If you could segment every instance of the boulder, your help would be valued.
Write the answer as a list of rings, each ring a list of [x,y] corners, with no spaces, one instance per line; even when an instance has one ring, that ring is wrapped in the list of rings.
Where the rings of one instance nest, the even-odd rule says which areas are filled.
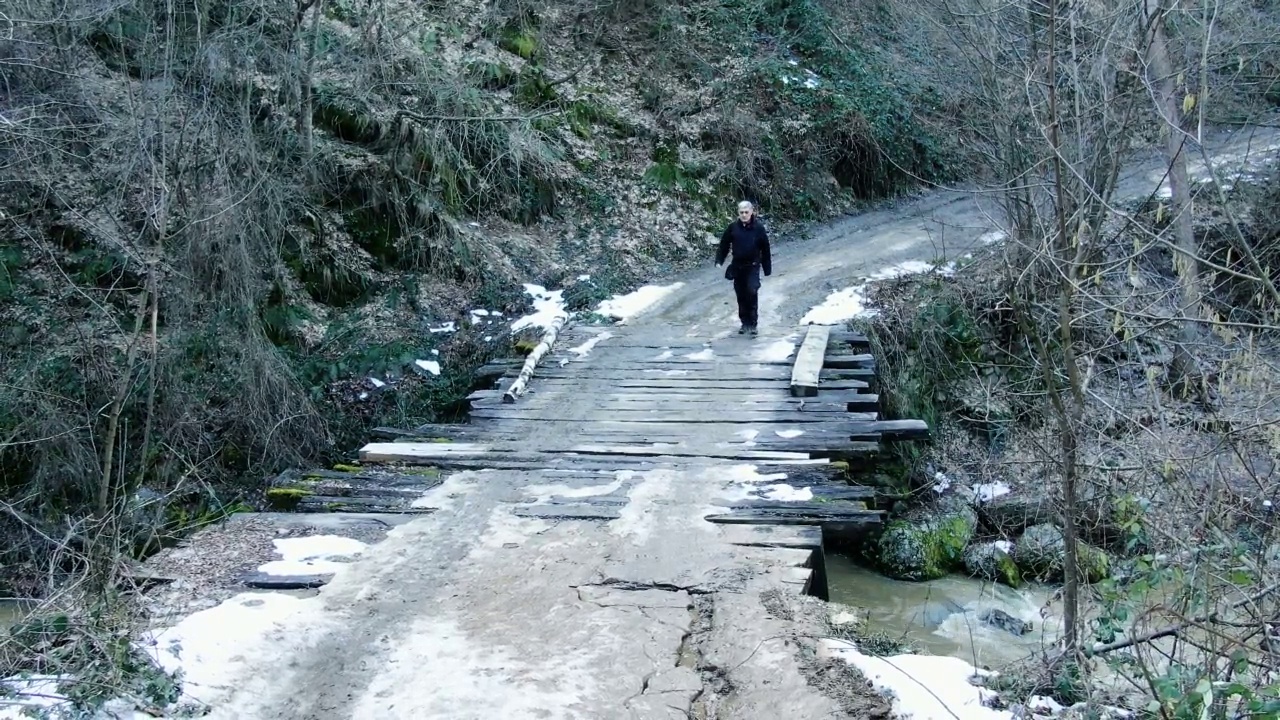
[[[1016,536],[1031,526],[1057,522],[1057,509],[1051,497],[1046,493],[1032,493],[1020,491],[998,497],[980,505],[979,512],[984,522],[998,533],[1011,537]]]
[[[1005,611],[997,608],[992,608],[982,613],[979,618],[982,622],[1020,637],[1032,631],[1032,623],[1017,618]]]
[[[941,578],[962,564],[965,549],[972,539],[977,527],[977,515],[961,494],[944,494],[937,502],[911,509],[903,516],[890,521],[876,542],[875,555],[883,574],[896,579],[918,581]]]
[[[1065,544],[1062,532],[1057,526],[1048,524],[1029,526],[1014,546],[1013,558],[1023,576],[1045,581],[1061,580],[1063,576]],[[1110,559],[1106,552],[1081,541],[1078,545],[1078,563],[1084,582],[1091,583],[1105,579],[1110,573]]]
[[[1020,571],[1012,556],[1013,544],[1002,540],[974,544],[966,549],[963,556],[964,567],[969,575],[982,579],[999,582],[1015,588],[1020,587],[1022,580]]]

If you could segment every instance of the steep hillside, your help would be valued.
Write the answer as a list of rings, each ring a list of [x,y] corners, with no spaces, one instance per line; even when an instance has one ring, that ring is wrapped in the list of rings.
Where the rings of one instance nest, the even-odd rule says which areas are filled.
[[[707,246],[741,196],[757,201],[777,229],[909,189],[921,179],[950,179],[962,167],[959,138],[947,128],[949,84],[936,75],[946,51],[884,6],[771,0],[678,3],[284,1],[183,3],[125,0],[69,15],[60,3],[13,2],[11,32],[1,41],[6,92],[0,102],[0,309],[5,325],[0,350],[0,488],[7,574],[29,586],[64,518],[106,517],[144,493],[171,496],[166,525],[173,531],[252,491],[264,474],[349,450],[371,424],[448,419],[471,386],[470,368],[512,348],[499,323],[468,321],[470,308],[520,314],[523,281],[565,288],[575,310],[654,273],[707,259]],[[443,359],[440,377],[412,372],[413,361],[430,353]],[[429,332],[453,320],[457,333]],[[368,377],[400,380],[384,388]]]

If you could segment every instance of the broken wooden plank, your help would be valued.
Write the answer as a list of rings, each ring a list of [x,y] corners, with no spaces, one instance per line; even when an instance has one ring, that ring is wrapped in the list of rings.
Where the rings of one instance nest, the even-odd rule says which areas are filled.
[[[880,420],[874,423],[875,431],[880,438],[886,440],[915,440],[929,437],[930,431],[927,423],[922,420],[910,419],[902,420]]]
[[[851,354],[839,353],[837,354],[827,354],[824,359],[823,365],[827,368],[840,369],[874,369],[876,362],[874,356],[870,354]]]
[[[473,376],[478,380],[496,379],[508,374],[518,373],[524,363],[524,359],[506,358],[491,361],[479,367],[473,372]]]
[[[333,577],[334,573],[301,575],[276,575],[254,571],[241,576],[241,582],[248,587],[258,589],[285,590],[314,589],[326,585]]]
[[[791,395],[797,397],[809,397],[817,395],[821,369],[830,331],[830,326],[809,325],[804,339],[796,354],[791,374],[790,387]]]
[[[542,339],[526,358],[523,366],[518,375],[503,395],[503,402],[512,403],[523,394],[529,381],[532,377],[538,363],[544,355],[548,353],[555,342],[557,335],[568,320],[568,314],[561,309],[556,315],[545,332]]]
[[[865,352],[870,350],[870,339],[864,334],[859,332],[848,330],[833,330],[829,333],[829,347],[842,349],[849,348],[859,352]]]

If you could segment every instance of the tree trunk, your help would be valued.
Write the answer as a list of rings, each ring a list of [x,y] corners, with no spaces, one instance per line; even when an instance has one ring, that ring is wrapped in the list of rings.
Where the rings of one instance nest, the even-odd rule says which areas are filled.
[[[1199,278],[1198,244],[1194,235],[1192,202],[1190,192],[1185,149],[1186,135],[1183,125],[1183,100],[1179,93],[1179,79],[1174,70],[1168,53],[1166,33],[1164,28],[1166,11],[1161,0],[1148,0],[1146,8],[1149,37],[1148,59],[1159,104],[1158,111],[1162,118],[1166,137],[1165,151],[1169,178],[1171,223],[1174,235],[1174,268],[1178,277],[1181,324],[1181,341],[1175,348],[1173,369],[1176,376],[1175,383],[1189,393],[1194,392],[1202,402],[1209,402],[1208,390],[1197,360],[1191,350],[1197,340],[1196,320],[1200,318],[1203,294]]]
[[[317,0],[314,5],[312,22],[307,47],[307,56],[299,80],[299,103],[297,119],[297,128],[301,141],[303,154],[309,157],[313,150],[313,78],[321,20],[324,12],[324,0]]]

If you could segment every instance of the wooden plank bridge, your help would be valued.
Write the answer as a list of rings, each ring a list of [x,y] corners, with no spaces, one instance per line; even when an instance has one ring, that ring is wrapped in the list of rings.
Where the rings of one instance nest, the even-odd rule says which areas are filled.
[[[786,341],[730,335],[709,340],[630,328],[557,325],[536,360],[517,358],[492,362],[479,373],[493,385],[470,394],[470,422],[408,429],[378,428],[378,440],[361,448],[359,470],[285,473],[277,484],[290,509],[303,512],[430,513],[416,499],[450,472],[469,470],[528,473],[540,483],[569,490],[512,504],[514,516],[552,521],[613,521],[621,518],[638,475],[661,468],[698,468],[727,482],[749,465],[769,480],[743,482],[708,499],[707,523],[741,527],[733,536],[739,544],[777,544],[819,551],[824,533],[856,533],[884,520],[888,501],[896,498],[852,481],[859,469],[874,463],[886,443],[924,438],[929,430],[923,421],[883,419],[875,384],[876,365],[865,336],[824,326],[808,326]],[[802,589],[811,589],[817,563],[804,562]]]

